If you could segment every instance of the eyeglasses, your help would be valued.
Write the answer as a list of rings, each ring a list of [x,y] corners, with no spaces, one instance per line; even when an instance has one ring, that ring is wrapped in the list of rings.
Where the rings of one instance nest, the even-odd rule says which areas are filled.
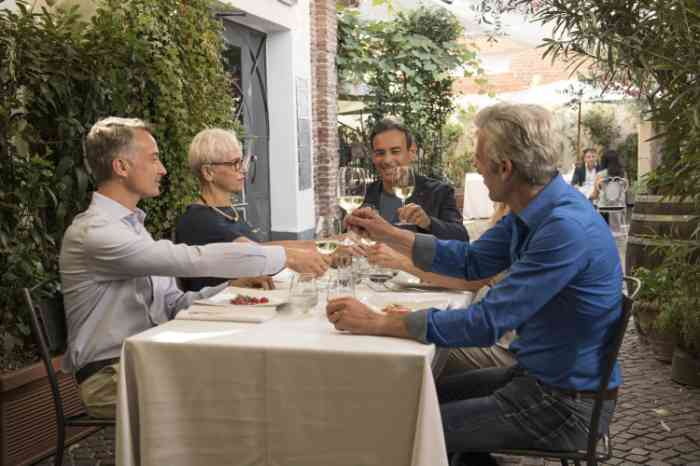
[[[255,166],[255,162],[258,158],[254,155],[247,155],[242,158],[239,158],[233,161],[221,162],[207,162],[206,165],[221,166],[226,166],[231,167],[235,170],[241,172],[248,172],[250,168]]]

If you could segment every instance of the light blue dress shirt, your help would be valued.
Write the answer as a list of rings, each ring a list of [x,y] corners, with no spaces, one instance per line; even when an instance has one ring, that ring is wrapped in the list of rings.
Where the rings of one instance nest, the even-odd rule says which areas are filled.
[[[226,287],[226,283],[217,287],[206,288],[196,293],[183,293],[176,285],[175,276],[206,276],[235,277],[269,275],[279,272],[284,266],[286,259],[284,249],[277,246],[261,246],[254,243],[219,243],[202,246],[177,245],[167,240],[155,241],[144,227],[145,213],[139,209],[132,211],[121,204],[96,192],[88,209],[76,216],[63,238],[59,262],[68,332],[68,349],[62,365],[65,370],[76,370],[91,362],[120,356],[122,341],[126,338],[173,318],[177,312],[190,306],[194,300],[211,296]]]

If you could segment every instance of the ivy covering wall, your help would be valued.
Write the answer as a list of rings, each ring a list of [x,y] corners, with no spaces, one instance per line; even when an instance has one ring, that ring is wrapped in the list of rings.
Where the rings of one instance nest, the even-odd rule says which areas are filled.
[[[196,182],[188,175],[187,146],[196,133],[207,126],[234,127],[230,81],[221,62],[222,40],[220,33],[221,25],[212,15],[212,3],[207,0],[132,0],[128,2],[105,0],[89,21],[79,19],[76,12],[32,12],[24,3],[18,2],[19,11],[0,10],[0,251],[0,348],[5,355],[23,350],[30,340],[28,322],[19,298],[19,289],[47,278],[57,282],[59,249],[63,233],[75,214],[87,207],[93,187],[83,161],[83,138],[95,120],[111,115],[143,118],[155,125],[155,134],[168,175],[162,184],[162,194],[157,198],[144,201],[141,206],[148,213],[147,226],[155,237],[168,236],[177,216],[192,199]]]

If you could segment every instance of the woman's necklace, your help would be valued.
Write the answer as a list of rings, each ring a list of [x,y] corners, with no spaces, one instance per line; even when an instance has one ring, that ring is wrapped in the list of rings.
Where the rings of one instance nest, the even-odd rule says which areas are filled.
[[[221,210],[215,206],[208,204],[204,197],[201,194],[199,197],[200,199],[204,204],[206,206],[213,210],[224,217],[230,221],[235,222],[239,221],[238,220],[238,214],[235,209],[232,209],[234,214],[233,216],[226,213]]]

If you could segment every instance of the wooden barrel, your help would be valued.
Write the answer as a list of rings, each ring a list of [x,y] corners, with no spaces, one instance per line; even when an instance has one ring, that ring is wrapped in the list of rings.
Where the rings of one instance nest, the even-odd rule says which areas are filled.
[[[626,252],[626,274],[633,273],[636,267],[654,268],[662,262],[664,253],[670,246],[661,239],[670,239],[677,245],[688,244],[692,234],[699,226],[700,213],[691,201],[681,201],[677,198],[664,198],[654,195],[637,195],[631,219]]]

